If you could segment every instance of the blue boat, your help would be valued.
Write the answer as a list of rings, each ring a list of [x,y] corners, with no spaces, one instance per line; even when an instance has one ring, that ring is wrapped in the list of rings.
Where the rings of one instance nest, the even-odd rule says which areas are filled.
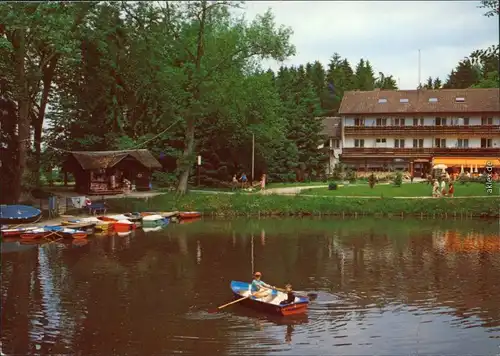
[[[272,291],[271,295],[265,298],[257,298],[253,296],[249,297],[250,293],[250,283],[238,281],[231,281],[231,289],[235,299],[239,299],[248,297],[240,302],[243,305],[259,311],[275,315],[285,316],[303,314],[307,312],[309,302],[309,298],[304,296],[296,296],[296,297],[293,303],[283,305],[279,303],[287,299],[286,293],[281,292],[274,290]]]
[[[36,221],[40,219],[42,212],[38,209],[30,206],[22,205],[0,205],[0,224],[18,224],[31,223]]]

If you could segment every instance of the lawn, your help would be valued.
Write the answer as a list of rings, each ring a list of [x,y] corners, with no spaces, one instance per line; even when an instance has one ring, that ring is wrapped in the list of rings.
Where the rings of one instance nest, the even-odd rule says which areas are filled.
[[[315,181],[317,182],[288,182],[282,183],[284,182],[278,182],[266,184],[266,189],[277,188],[283,188],[296,187],[307,186],[328,185],[328,183],[326,182],[319,182]]]
[[[431,196],[432,186],[425,183],[403,183],[402,187],[397,187],[391,184],[384,184],[376,185],[372,190],[368,185],[350,186],[342,186],[335,190],[328,190],[328,188],[319,188],[303,190],[302,194],[307,195],[330,196],[367,196],[400,197],[408,197]],[[459,183],[455,185],[455,197],[466,196],[486,196],[490,195],[486,190],[485,184],[481,183],[471,183],[461,184]],[[494,187],[493,194],[497,196],[500,195],[498,182]]]

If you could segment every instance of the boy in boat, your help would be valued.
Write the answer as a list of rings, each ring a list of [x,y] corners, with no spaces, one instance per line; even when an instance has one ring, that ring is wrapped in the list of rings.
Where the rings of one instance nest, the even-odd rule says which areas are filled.
[[[254,274],[254,278],[251,284],[251,294],[257,298],[262,298],[270,295],[275,287],[265,283],[261,279],[262,274],[259,272],[255,272]]]
[[[285,287],[285,293],[287,293],[287,299],[280,302],[280,305],[284,305],[293,303],[295,300],[295,294],[293,293],[292,286],[291,284],[287,284]]]

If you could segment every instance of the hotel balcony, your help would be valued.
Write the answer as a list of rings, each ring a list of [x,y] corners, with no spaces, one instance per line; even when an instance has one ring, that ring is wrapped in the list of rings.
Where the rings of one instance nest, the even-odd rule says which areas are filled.
[[[364,157],[368,156],[377,157],[419,157],[444,156],[451,157],[476,156],[481,156],[488,157],[500,155],[500,149],[491,147],[489,148],[391,148],[345,148],[344,146],[342,153],[342,157]]]
[[[470,136],[475,135],[485,136],[500,135],[500,125],[478,125],[466,126],[462,125],[446,126],[426,126],[421,125],[417,126],[344,126],[344,134],[347,136],[385,136],[392,135],[403,136],[407,135],[412,137],[419,136],[427,136],[436,134],[443,135],[466,135]]]

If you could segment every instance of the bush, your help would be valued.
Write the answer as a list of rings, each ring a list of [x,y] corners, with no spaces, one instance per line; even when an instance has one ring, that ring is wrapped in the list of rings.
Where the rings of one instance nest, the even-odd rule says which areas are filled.
[[[175,174],[171,173],[156,171],[157,172],[153,172],[152,177],[153,182],[156,183],[157,186],[162,188],[166,188],[171,187],[175,185],[177,181],[177,178]]]
[[[337,190],[338,187],[337,184],[332,182],[332,183],[329,184],[328,187],[329,190]]]
[[[395,176],[393,181],[395,186],[397,187],[401,187],[403,180],[403,176],[401,172],[397,172]]]
[[[374,188],[375,185],[377,180],[375,176],[373,172],[368,178],[368,183],[370,187],[370,188]]]
[[[354,183],[356,180],[356,172],[351,169],[348,169],[346,173],[345,179],[350,183]]]

